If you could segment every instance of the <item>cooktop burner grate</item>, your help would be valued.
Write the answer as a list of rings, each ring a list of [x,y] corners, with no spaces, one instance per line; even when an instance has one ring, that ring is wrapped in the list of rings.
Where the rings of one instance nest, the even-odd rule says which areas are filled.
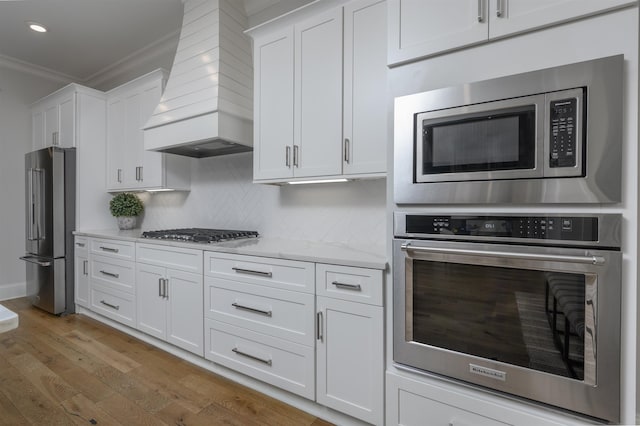
[[[183,228],[179,229],[158,230],[150,231],[146,231],[141,234],[143,238],[159,239],[203,243],[211,243],[246,238],[254,238],[259,236],[258,232],[254,231],[227,230],[200,228]]]

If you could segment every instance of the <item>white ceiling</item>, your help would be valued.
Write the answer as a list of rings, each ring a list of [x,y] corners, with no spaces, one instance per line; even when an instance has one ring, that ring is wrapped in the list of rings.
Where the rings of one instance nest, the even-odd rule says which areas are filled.
[[[183,3],[179,0],[0,0],[0,58],[13,59],[50,70],[76,81],[86,81],[123,60],[150,46],[177,38],[182,21]],[[229,0],[242,2],[248,15],[264,15],[268,9],[280,11],[290,10],[311,0]],[[50,31],[44,34],[36,33],[28,29],[26,21],[36,21],[46,26]]]

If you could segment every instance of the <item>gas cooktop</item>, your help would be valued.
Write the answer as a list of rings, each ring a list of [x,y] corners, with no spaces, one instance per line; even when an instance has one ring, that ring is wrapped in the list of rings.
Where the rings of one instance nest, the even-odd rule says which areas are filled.
[[[258,232],[254,231],[226,230],[201,228],[183,228],[179,229],[158,230],[150,231],[146,231],[142,233],[142,237],[156,239],[203,243],[211,243],[246,238],[254,238],[259,236]]]

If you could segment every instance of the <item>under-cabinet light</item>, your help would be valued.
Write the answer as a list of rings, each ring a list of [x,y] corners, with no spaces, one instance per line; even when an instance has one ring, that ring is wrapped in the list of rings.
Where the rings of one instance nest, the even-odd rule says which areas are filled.
[[[314,180],[293,181],[287,182],[288,184],[293,185],[306,184],[327,183],[347,182],[349,180],[344,178],[340,178],[338,179]]]
[[[173,189],[165,188],[162,188],[158,189],[150,189],[144,190],[147,192],[167,192],[176,191]]]

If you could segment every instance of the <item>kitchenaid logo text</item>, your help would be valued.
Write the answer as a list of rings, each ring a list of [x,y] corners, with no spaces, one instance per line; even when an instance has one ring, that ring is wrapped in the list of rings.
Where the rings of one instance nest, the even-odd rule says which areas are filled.
[[[506,380],[506,372],[492,369],[473,364],[469,364],[470,372],[476,374],[480,375],[494,379],[504,381]]]

